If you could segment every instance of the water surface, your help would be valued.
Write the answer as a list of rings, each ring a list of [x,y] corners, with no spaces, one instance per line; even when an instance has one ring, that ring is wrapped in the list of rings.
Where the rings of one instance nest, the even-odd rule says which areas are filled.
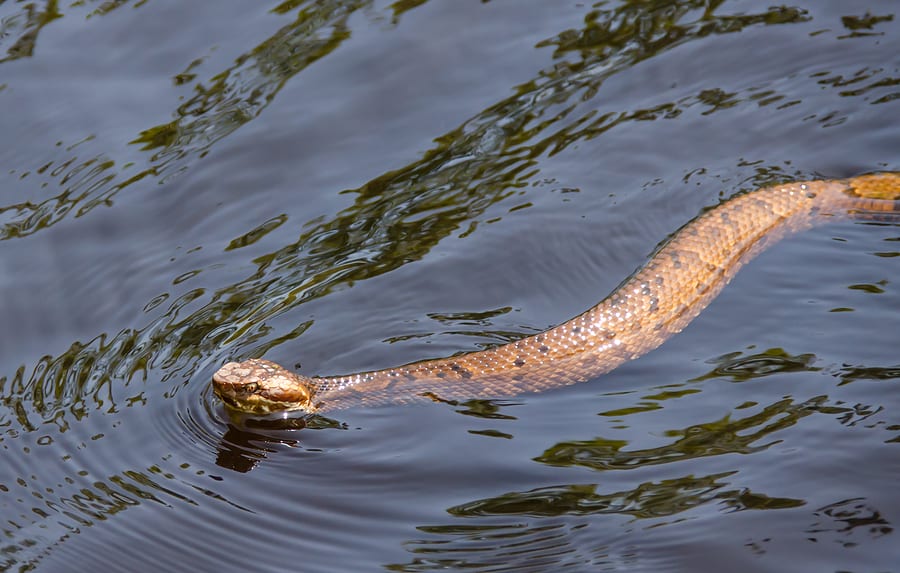
[[[900,231],[891,223],[840,223],[786,241],[752,262],[689,328],[655,352],[587,384],[513,399],[352,410],[287,426],[231,419],[207,387],[213,371],[227,360],[260,356],[316,374],[344,373],[483,348],[543,330],[598,302],[685,221],[730,196],[768,183],[900,169],[900,27],[893,2],[806,2],[774,7],[756,0],[616,2],[460,1],[154,2],[0,3],[0,399],[0,570],[10,570],[604,571],[896,571],[900,416],[897,328],[900,318]]]

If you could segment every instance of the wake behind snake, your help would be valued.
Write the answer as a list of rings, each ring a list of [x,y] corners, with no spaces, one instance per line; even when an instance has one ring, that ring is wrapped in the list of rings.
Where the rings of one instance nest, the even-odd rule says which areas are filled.
[[[446,401],[477,397],[492,398],[536,392],[592,379],[650,351],[681,330],[709,304],[747,261],[785,236],[831,220],[900,215],[900,173],[878,173],[841,180],[817,180],[766,187],[733,198],[693,219],[662,245],[647,262],[597,305],[568,321],[539,334],[493,348],[441,359],[427,360],[389,369],[332,377],[305,377],[262,358],[224,364],[213,376],[213,391],[231,408],[256,415],[293,410],[311,413],[354,407],[429,399]]]

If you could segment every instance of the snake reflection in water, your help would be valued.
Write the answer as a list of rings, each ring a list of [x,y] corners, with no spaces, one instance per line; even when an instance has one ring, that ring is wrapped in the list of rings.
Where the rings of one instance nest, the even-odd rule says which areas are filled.
[[[890,213],[900,217],[900,173],[876,173],[843,180],[818,180],[765,187],[733,198],[693,219],[657,250],[653,257],[597,305],[564,323],[539,334],[496,347],[442,359],[428,360],[388,369],[331,377],[305,377],[267,360],[253,359],[225,364],[213,376],[214,391],[230,408],[257,415],[292,410],[310,413],[353,407],[429,399],[445,401],[479,397],[492,398],[540,391],[592,379],[655,348],[680,331],[708,305],[747,261],[781,238],[825,221],[848,218],[878,218]]]

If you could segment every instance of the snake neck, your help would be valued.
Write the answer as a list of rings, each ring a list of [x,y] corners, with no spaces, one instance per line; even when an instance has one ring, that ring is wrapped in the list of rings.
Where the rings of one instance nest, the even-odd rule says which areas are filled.
[[[507,396],[583,381],[602,374],[659,346],[672,335],[679,332],[708,305],[747,261],[782,238],[822,222],[849,215],[853,208],[871,207],[869,199],[853,196],[844,181],[787,184],[738,196],[690,221],[655,251],[651,259],[596,306],[548,331],[497,347],[445,359],[427,360],[395,368],[312,379],[323,410],[349,404],[407,401],[421,396],[450,401],[465,395]]]

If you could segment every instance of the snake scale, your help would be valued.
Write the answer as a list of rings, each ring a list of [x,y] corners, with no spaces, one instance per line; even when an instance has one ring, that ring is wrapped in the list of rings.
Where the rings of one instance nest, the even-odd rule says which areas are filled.
[[[779,239],[823,222],[851,217],[877,219],[887,214],[900,215],[900,173],[875,173],[842,180],[815,180],[762,188],[735,197],[691,220],[658,249],[653,256],[601,302],[574,318],[544,332],[496,347],[441,359],[427,360],[389,369],[330,377],[305,377],[262,358],[224,364],[213,376],[213,391],[231,408],[254,415],[293,410],[311,413],[347,408],[428,399],[447,401],[477,397],[493,398],[547,390],[597,377],[653,349],[684,328],[716,296],[746,262]]]

